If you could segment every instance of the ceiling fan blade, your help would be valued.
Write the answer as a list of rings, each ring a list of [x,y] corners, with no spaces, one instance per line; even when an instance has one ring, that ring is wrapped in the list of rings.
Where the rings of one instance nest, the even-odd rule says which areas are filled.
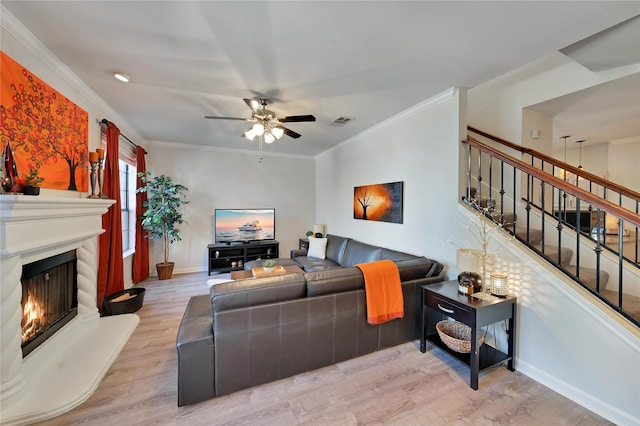
[[[312,115],[298,115],[294,116],[288,116],[280,118],[278,118],[279,123],[280,122],[315,122],[316,118]]]
[[[260,103],[258,100],[254,99],[243,98],[244,101],[254,112],[259,110],[261,107]]]
[[[301,135],[283,126],[276,126],[282,129],[286,135],[292,138],[296,139],[301,137]]]
[[[212,116],[206,116],[203,118],[210,119],[219,119],[232,120],[247,121],[251,121],[251,119],[234,117],[230,117]]]

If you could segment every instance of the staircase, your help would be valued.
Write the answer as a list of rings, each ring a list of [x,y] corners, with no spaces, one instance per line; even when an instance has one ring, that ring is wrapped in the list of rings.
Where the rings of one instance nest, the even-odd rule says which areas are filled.
[[[470,136],[464,142],[468,161],[466,193],[461,196],[466,205],[475,210],[526,245],[534,252],[593,294],[635,325],[640,327],[640,267],[638,261],[638,250],[640,222],[638,211],[640,204],[640,195],[626,188],[621,188],[598,177],[531,150],[517,146],[474,129],[470,128],[471,132],[478,133],[482,136],[531,157],[531,161],[524,162]],[[618,239],[635,243],[635,250],[623,249],[623,244],[606,244],[598,233],[591,234],[592,223],[580,223],[580,216],[587,211],[597,218],[595,229],[604,229],[602,218],[618,218]],[[566,180],[555,177],[553,172],[556,167],[575,172],[577,177],[582,171],[586,178],[596,178],[598,185],[604,185],[605,199],[583,189],[577,184],[573,185]],[[567,221],[566,207],[568,198],[575,207],[575,222]],[[618,202],[614,203],[609,200],[613,191]],[[553,164],[549,173],[548,162]],[[629,204],[635,211],[628,209]]]

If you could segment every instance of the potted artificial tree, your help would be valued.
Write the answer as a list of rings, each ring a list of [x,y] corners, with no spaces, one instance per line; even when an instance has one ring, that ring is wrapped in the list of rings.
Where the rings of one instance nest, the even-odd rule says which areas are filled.
[[[150,172],[139,172],[138,175],[146,186],[140,187],[137,192],[147,192],[147,200],[143,205],[146,209],[143,215],[142,226],[147,233],[147,237],[153,239],[162,239],[164,247],[164,262],[156,264],[159,279],[171,279],[174,263],[169,261],[169,244],[181,240],[179,230],[176,226],[184,222],[180,207],[189,202],[184,199],[184,191],[189,191],[185,186],[174,183],[171,178],[164,175],[152,177]]]
[[[40,177],[38,169],[30,169],[28,175],[24,179],[24,184],[22,189],[24,195],[39,195],[40,191],[39,185],[43,182],[44,178]]]

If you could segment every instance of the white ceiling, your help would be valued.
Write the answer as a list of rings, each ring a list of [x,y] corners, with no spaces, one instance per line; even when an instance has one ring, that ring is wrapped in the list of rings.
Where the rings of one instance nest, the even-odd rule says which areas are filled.
[[[597,145],[605,143],[619,143],[640,142],[640,72],[626,77],[576,92],[529,107],[553,118],[553,131],[556,143],[556,149],[561,149],[563,145],[560,136],[567,135],[569,143],[585,139],[584,145]]]
[[[285,137],[264,149],[269,151],[312,156],[453,86],[471,88],[640,14],[640,2],[589,1],[585,2],[383,1],[2,1],[2,5],[51,50],[61,61],[128,123],[134,134],[145,139],[241,149],[255,149],[255,145],[239,135],[249,127],[242,121],[205,120],[204,115],[249,117],[251,112],[241,98],[267,97],[275,102],[269,107],[280,116],[314,114],[316,123],[288,123],[287,127],[303,135],[296,140]],[[129,84],[118,83],[112,76],[114,70],[124,71],[134,78]],[[341,115],[355,118],[343,128],[328,124]]]

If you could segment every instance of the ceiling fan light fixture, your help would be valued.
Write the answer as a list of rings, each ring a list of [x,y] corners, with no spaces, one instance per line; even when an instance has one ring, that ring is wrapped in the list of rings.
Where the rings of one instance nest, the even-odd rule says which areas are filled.
[[[265,143],[270,144],[274,142],[275,140],[275,138],[273,134],[271,133],[267,133],[264,135],[264,139]]]
[[[284,132],[284,131],[282,128],[276,127],[271,130],[271,134],[277,139],[279,139],[283,136]]]
[[[243,136],[251,141],[255,138],[256,134],[253,130],[253,128],[250,129],[243,133]]]
[[[264,126],[260,123],[256,123],[251,130],[255,135],[259,136],[264,134]]]

